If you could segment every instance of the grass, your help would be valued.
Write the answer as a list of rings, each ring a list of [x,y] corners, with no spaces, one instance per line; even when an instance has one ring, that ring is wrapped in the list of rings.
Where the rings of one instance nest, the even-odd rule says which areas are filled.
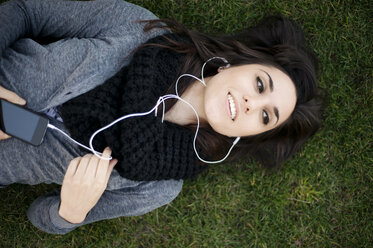
[[[211,33],[234,32],[257,21],[268,14],[279,13],[292,18],[304,28],[311,46],[319,56],[323,68],[319,85],[329,91],[329,100],[325,113],[324,126],[301,151],[278,172],[264,170],[257,164],[235,164],[228,166],[218,166],[196,180],[186,181],[182,193],[170,204],[140,217],[124,217],[83,226],[64,236],[46,234],[33,227],[26,217],[27,208],[36,197],[58,187],[57,185],[40,185],[36,186],[12,185],[0,191],[0,247],[373,247],[373,172],[372,125],[373,121],[372,54],[372,20],[370,14],[373,10],[370,1],[321,1],[316,0],[290,1],[268,1],[218,0],[212,1],[130,0],[146,8],[163,18],[174,18],[182,22],[188,27]]]

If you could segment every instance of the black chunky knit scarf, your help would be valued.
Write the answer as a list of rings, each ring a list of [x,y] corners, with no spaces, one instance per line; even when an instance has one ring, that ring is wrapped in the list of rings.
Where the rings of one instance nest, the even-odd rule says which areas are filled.
[[[85,144],[89,143],[90,136],[97,130],[125,114],[149,111],[156,103],[158,99],[179,76],[184,57],[168,49],[152,46],[142,48],[136,52],[130,64],[100,86],[63,104],[60,109],[63,120],[72,137]],[[133,180],[144,181],[170,179],[187,179],[195,176],[208,167],[198,164],[193,148],[194,133],[186,128],[167,122],[161,123],[161,119],[153,114],[142,117],[134,117],[120,122],[97,135],[92,143],[96,151],[101,151],[108,145],[113,151],[112,156],[119,160],[115,168],[121,176]],[[150,43],[165,43],[165,39],[159,36],[148,41]],[[173,39],[181,39],[173,34],[167,34]]]

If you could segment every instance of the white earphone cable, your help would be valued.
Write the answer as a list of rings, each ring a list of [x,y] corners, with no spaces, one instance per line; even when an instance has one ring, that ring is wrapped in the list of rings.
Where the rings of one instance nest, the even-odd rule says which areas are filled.
[[[230,65],[225,58],[217,57],[213,57],[206,61],[202,67],[202,80],[193,75],[189,74],[184,74],[180,75],[175,84],[175,89],[176,95],[170,94],[159,97],[159,98],[155,106],[150,110],[146,112],[140,113],[135,113],[126,115],[119,118],[107,125],[101,128],[91,135],[89,143],[90,148],[76,141],[63,131],[51,124],[47,124],[49,128],[56,130],[60,132],[67,137],[72,141],[82,147],[92,152],[96,156],[104,160],[111,160],[113,157],[101,157],[102,153],[96,151],[93,146],[93,139],[97,134],[114,125],[120,121],[133,117],[145,116],[155,111],[155,116],[157,116],[158,107],[162,102],[163,106],[162,113],[162,118],[161,122],[164,123],[165,107],[165,101],[172,98],[177,99],[181,101],[191,107],[197,119],[197,127],[193,141],[193,146],[195,153],[200,161],[211,164],[219,163],[225,160],[229,155],[234,146],[237,144],[241,137],[236,138],[228,152],[225,157],[217,161],[207,161],[201,158],[198,153],[196,147],[196,141],[199,129],[200,123],[198,114],[194,107],[188,102],[180,97],[177,90],[178,83],[181,78],[185,76],[189,76],[201,82],[205,86],[206,86],[203,75],[203,71],[205,66],[210,60],[215,59],[222,59],[228,65],[225,67],[229,67]]]

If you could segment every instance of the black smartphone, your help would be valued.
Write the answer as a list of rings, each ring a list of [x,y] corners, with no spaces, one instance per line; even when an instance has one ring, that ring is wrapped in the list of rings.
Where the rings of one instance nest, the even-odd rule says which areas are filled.
[[[36,146],[40,145],[42,142],[49,122],[48,118],[45,117],[33,111],[26,109],[23,107],[9,102],[3,99],[0,99],[0,129],[7,134],[33,145]]]

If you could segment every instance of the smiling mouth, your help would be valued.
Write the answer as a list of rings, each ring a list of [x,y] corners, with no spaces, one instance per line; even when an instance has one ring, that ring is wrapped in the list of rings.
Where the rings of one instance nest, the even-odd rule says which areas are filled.
[[[231,116],[232,121],[234,121],[234,120],[236,117],[237,111],[235,103],[231,94],[230,93],[229,91],[228,94],[228,98],[229,108]]]

